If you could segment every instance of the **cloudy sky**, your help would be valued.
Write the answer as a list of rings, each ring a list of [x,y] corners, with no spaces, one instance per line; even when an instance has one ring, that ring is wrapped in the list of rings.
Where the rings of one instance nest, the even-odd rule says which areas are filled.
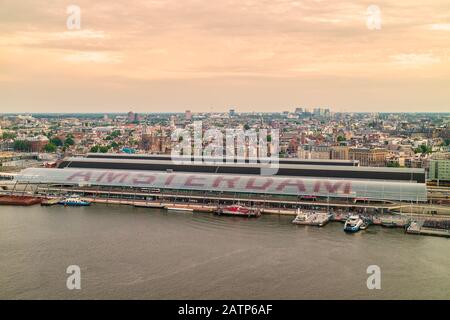
[[[450,1],[436,0],[389,0],[357,1],[341,0],[126,0],[121,1],[89,0],[0,0],[0,112],[125,112],[131,110],[138,112],[201,111],[225,111],[234,106],[239,111],[280,111],[303,107],[329,106],[335,111],[450,111]],[[68,30],[68,5],[78,5],[81,10],[81,29]],[[367,8],[373,4],[381,10],[381,29],[368,28]]]

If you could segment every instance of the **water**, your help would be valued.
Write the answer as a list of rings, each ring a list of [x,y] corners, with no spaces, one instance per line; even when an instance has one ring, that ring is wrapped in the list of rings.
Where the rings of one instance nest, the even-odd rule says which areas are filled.
[[[450,240],[442,238],[406,235],[400,229],[387,229],[372,226],[366,231],[351,235],[343,233],[342,224],[332,223],[323,228],[296,226],[291,224],[292,217],[264,216],[258,219],[246,219],[231,217],[220,217],[204,213],[167,212],[163,210],[117,206],[95,205],[83,208],[43,207],[18,207],[0,206],[0,298],[5,299],[169,299],[352,299],[415,299],[450,299]],[[79,265],[81,269],[81,290],[67,290],[66,285],[66,268],[70,265]],[[368,290],[366,284],[367,276],[366,270],[369,265],[378,265],[381,269],[381,290]]]

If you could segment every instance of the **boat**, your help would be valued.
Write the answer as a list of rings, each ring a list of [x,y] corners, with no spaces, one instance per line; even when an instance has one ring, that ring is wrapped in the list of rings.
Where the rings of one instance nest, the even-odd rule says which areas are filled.
[[[259,217],[261,214],[260,210],[255,208],[250,208],[239,205],[230,205],[232,206],[228,206],[220,208],[216,211],[216,214],[221,215],[239,216],[252,217]]]
[[[188,212],[192,212],[195,211],[191,208],[179,207],[167,206],[165,207],[167,210],[174,211],[179,211]]]
[[[148,203],[135,203],[134,206],[136,207],[153,208],[165,208],[165,206],[164,204]]]
[[[330,216],[331,215],[326,212],[304,211],[297,209],[297,215],[293,221],[292,222],[293,224],[304,225],[318,226],[321,227],[325,225],[329,222]]]
[[[59,204],[59,203],[61,200],[61,198],[57,197],[55,198],[46,198],[41,201],[41,206],[50,206],[54,205]]]
[[[403,219],[405,218],[390,216],[392,217],[382,217],[381,220],[380,218],[381,226],[389,228],[395,228],[397,227],[406,228],[408,227],[409,223],[408,219]]]
[[[364,222],[363,221],[360,217],[359,215],[351,215],[346,221],[344,227],[344,231],[349,232],[358,232],[361,228]]]
[[[64,200],[59,201],[59,204],[61,204],[65,206],[89,206],[91,203],[87,201],[81,200],[81,198],[77,196],[71,196],[69,197],[62,199]]]
[[[306,211],[305,212],[299,209],[297,209],[297,214],[295,218],[292,222],[295,224],[304,224],[304,222],[308,221],[309,215],[310,213]]]
[[[8,205],[25,206],[29,206],[33,205],[38,204],[41,202],[41,198],[37,197],[29,196],[23,196],[7,195],[4,195],[0,196],[0,205]]]

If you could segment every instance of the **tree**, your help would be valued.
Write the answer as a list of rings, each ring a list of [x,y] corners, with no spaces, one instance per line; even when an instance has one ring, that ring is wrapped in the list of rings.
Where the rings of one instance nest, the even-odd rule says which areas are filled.
[[[339,135],[337,138],[337,141],[340,142],[346,141],[346,138],[343,136]]]
[[[100,146],[96,145],[91,147],[90,152],[95,153],[97,153],[99,151],[99,147]]]
[[[399,162],[388,162],[387,165],[387,167],[400,167],[400,166]]]
[[[50,139],[50,143],[54,144],[56,146],[61,146],[63,145],[62,140],[58,137],[54,137]]]
[[[28,142],[21,140],[15,140],[13,146],[14,150],[21,151],[25,151],[30,149],[30,144]]]
[[[119,144],[117,142],[113,141],[110,145],[111,146],[109,147],[114,149],[119,147]]]
[[[103,153],[107,153],[109,149],[109,147],[105,146],[100,146],[99,149],[100,152]]]
[[[424,144],[421,145],[413,151],[415,151],[415,153],[428,154],[432,152],[432,148]]]
[[[54,144],[50,142],[51,143],[46,144],[44,148],[44,151],[50,153],[56,152],[57,148],[58,147]]]
[[[74,142],[73,138],[70,137],[66,138],[66,139],[64,143],[66,145],[74,145],[75,142]]]
[[[14,133],[7,132],[3,132],[2,137],[5,140],[10,139],[14,139],[16,138],[16,134]]]

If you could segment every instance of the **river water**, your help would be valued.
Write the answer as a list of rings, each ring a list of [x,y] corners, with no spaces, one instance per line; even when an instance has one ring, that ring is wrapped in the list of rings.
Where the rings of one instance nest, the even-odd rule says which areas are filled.
[[[450,299],[450,240],[443,238],[407,235],[401,230],[371,226],[368,230],[355,234],[344,234],[342,224],[332,223],[322,228],[291,225],[292,217],[268,215],[255,219],[220,217],[205,213],[188,213],[123,206],[93,205],[85,208],[43,207],[20,207],[0,206],[0,298],[7,299],[251,299]],[[66,286],[67,275],[66,268],[70,265],[78,265],[81,270],[81,290],[68,290]],[[367,289],[367,267],[375,264],[381,269],[381,290]]]

